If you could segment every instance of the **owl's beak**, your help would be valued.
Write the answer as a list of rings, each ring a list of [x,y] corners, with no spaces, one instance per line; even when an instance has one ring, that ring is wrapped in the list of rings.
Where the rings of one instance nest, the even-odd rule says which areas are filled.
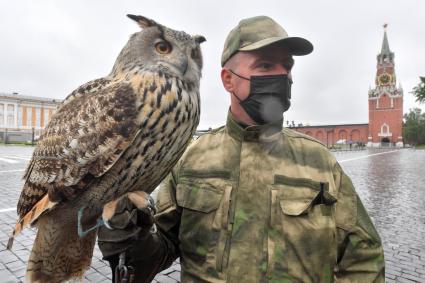
[[[177,62],[171,62],[174,63],[172,66],[177,69],[178,73],[182,75],[183,76],[185,76],[189,68],[189,60],[187,56],[183,55],[184,56],[181,56]]]
[[[188,60],[187,58],[183,58],[177,62],[168,62],[161,60],[160,59],[159,64],[167,68],[173,73],[180,76],[185,76],[186,73],[188,69]]]

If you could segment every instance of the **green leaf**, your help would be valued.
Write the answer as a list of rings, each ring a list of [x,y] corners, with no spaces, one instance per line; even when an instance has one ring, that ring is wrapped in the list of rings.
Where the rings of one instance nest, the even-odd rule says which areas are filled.
[[[416,98],[416,102],[420,103],[424,103],[425,101],[425,77],[419,77],[421,81],[418,85],[413,88],[412,93],[415,97]]]

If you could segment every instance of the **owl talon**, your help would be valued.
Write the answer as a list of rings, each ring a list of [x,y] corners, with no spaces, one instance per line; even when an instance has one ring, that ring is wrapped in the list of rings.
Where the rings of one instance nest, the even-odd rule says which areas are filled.
[[[113,229],[110,225],[109,222],[104,220],[104,224],[106,227],[107,228],[110,230],[114,230]]]

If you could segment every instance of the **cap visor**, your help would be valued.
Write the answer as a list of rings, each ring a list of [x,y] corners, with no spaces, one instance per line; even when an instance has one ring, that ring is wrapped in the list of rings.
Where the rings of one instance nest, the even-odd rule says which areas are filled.
[[[279,45],[288,50],[291,55],[300,56],[310,54],[313,50],[313,45],[307,40],[303,38],[299,37],[284,37],[286,38],[278,37],[271,37],[273,38],[268,38],[243,47],[238,50],[241,51],[248,51],[255,50],[274,44]]]

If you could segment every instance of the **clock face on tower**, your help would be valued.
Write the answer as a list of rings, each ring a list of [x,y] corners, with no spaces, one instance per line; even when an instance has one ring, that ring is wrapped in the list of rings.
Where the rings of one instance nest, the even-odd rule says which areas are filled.
[[[380,75],[379,75],[378,79],[379,85],[383,85],[388,84],[391,80],[391,75],[387,74],[388,73],[384,73]]]

